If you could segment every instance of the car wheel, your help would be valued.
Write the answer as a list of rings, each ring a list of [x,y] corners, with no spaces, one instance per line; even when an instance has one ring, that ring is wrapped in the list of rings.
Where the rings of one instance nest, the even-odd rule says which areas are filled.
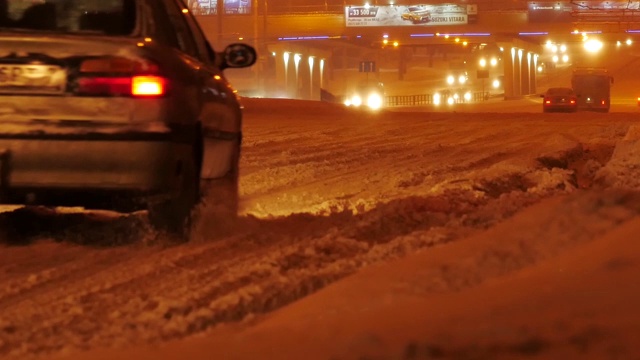
[[[198,169],[195,156],[182,163],[180,183],[180,188],[177,194],[173,197],[167,200],[155,203],[148,204],[148,214],[151,225],[158,230],[164,232],[180,237],[184,240],[188,240],[190,234],[192,210],[198,202],[200,197],[200,191]]]
[[[240,151],[240,145],[238,145],[234,152],[232,160],[232,166],[229,172],[223,177],[214,179],[202,179],[200,183],[202,191],[202,205],[199,209],[197,214],[198,220],[197,232],[209,236],[222,236],[227,235],[233,232],[237,224],[239,205],[238,185],[239,181],[239,175],[238,166]]]

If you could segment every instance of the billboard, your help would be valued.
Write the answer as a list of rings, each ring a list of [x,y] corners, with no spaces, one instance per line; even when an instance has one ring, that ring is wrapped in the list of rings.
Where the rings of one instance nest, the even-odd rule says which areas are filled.
[[[537,1],[528,3],[528,18],[530,22],[564,22],[587,21],[612,21],[619,22],[637,20],[640,18],[640,3],[636,2],[620,1]]]
[[[528,2],[528,18],[529,22],[572,22],[571,9],[571,3],[567,2]]]
[[[218,0],[189,0],[189,8],[195,15],[216,15],[217,13]],[[252,1],[250,0],[219,0],[224,2],[224,14],[251,14]]]
[[[349,6],[345,7],[345,19],[347,27],[401,26],[429,26],[458,25],[475,23],[477,20],[477,5],[440,4],[436,5],[430,5],[422,4],[420,5],[401,6],[397,5],[393,6]]]

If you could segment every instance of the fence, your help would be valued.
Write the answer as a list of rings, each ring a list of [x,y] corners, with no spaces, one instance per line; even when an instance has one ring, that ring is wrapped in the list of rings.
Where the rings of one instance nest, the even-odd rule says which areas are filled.
[[[436,104],[447,104],[451,98],[451,102],[456,104],[465,103],[471,103],[484,101],[489,99],[489,92],[472,92],[468,98],[464,98],[464,96],[453,97],[453,95],[444,93],[439,95],[440,97],[439,102],[434,102],[434,94],[406,95],[388,95],[384,97],[384,107],[420,106]],[[321,101],[344,103],[345,97],[343,96],[335,96],[324,90],[322,90]]]

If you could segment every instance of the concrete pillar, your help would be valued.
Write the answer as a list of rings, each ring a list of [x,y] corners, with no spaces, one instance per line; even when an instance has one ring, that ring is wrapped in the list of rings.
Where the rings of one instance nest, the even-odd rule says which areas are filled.
[[[275,80],[273,84],[266,83],[264,89],[265,93],[273,94],[277,94],[280,96],[286,96],[287,90],[289,70],[288,70],[291,60],[292,54],[280,45],[269,45],[269,51],[275,53]]]
[[[283,63],[284,61],[283,68],[284,68],[283,75],[284,82],[283,93],[284,97],[291,97],[292,94],[291,89],[292,88],[291,84],[295,82],[295,74],[293,68],[293,52],[283,52]]]
[[[529,83],[530,87],[530,93],[533,94],[537,94],[537,84],[536,80],[537,76],[537,71],[538,54],[532,53],[531,56],[532,59],[529,73],[530,77]]]
[[[306,68],[305,64],[303,62],[303,57],[301,53],[297,52],[293,56],[294,76],[294,80],[293,84],[294,86],[292,90],[293,96],[291,96],[295,99],[299,99],[303,98],[304,92],[304,82],[305,74],[304,72]]]
[[[523,54],[522,49],[512,48],[514,53],[514,97],[518,98],[522,96],[522,56]]]
[[[403,80],[407,70],[407,61],[408,63],[407,57],[405,54],[405,47],[401,47],[399,53],[398,76],[398,80]]]
[[[505,57],[503,57],[504,75],[504,85],[503,83],[504,91],[504,96],[505,100],[513,98],[515,96],[514,91],[514,69],[515,53],[515,49],[510,46],[506,47],[505,45],[504,50]]]
[[[311,81],[311,70],[309,66],[309,57],[307,53],[303,53],[300,55],[299,70],[299,91],[298,98],[307,100],[311,98],[311,88],[312,84]]]
[[[530,73],[529,75],[531,61],[532,61],[531,57],[531,53],[527,51],[520,50],[521,62],[520,72],[521,72],[521,95],[527,95],[531,94],[529,80],[530,82]]]

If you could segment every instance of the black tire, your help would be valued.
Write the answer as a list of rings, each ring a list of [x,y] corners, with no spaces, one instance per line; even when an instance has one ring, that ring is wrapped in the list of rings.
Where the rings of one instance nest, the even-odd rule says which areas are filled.
[[[150,203],[148,206],[148,213],[150,224],[156,229],[179,237],[183,240],[188,240],[190,233],[192,212],[200,197],[200,186],[198,168],[196,157],[194,156],[182,163],[181,176],[181,187],[179,193],[173,198],[157,203]]]
[[[200,185],[202,192],[202,205],[199,209],[198,214],[198,233],[203,235],[217,237],[227,235],[234,232],[237,224],[239,205],[239,196],[238,192],[239,174],[238,164],[240,153],[240,145],[238,144],[232,158],[232,166],[229,172],[223,177],[214,179],[202,179]]]

